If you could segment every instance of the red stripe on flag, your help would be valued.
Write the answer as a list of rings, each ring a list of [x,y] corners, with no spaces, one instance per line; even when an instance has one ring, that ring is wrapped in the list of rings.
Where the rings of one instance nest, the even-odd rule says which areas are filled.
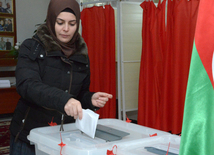
[[[205,0],[210,2],[204,2],[202,1],[201,0],[199,9],[200,15],[198,16],[196,29],[195,34],[195,40],[196,48],[200,57],[204,67],[207,73],[214,88],[214,82],[212,74],[212,59],[214,51],[214,43],[213,45],[214,37],[214,15],[212,14],[213,10],[214,2],[213,0]]]

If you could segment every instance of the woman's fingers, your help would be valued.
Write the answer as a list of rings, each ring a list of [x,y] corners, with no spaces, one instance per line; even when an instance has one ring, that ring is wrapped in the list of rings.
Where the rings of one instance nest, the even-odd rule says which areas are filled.
[[[64,108],[65,111],[68,116],[71,116],[75,118],[73,119],[77,119],[79,116],[79,119],[82,119],[82,110],[81,103],[77,100],[72,98],[70,99],[69,99]]]
[[[104,92],[99,92],[95,93],[92,97],[92,104],[95,106],[100,107],[104,107],[107,101],[113,97],[112,95]]]
[[[100,97],[106,97],[111,99],[113,96],[113,95],[103,92],[98,92]]]

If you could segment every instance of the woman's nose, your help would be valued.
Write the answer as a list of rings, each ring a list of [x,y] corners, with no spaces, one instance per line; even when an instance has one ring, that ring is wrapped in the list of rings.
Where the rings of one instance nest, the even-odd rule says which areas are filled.
[[[70,25],[66,24],[64,25],[64,29],[62,30],[67,31],[69,30],[69,26]]]

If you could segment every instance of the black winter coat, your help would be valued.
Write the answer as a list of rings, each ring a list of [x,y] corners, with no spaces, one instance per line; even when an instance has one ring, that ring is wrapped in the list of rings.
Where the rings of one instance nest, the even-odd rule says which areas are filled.
[[[27,136],[32,128],[47,126],[53,121],[57,123],[58,125],[62,123],[62,117],[64,114],[63,123],[69,123],[74,122],[74,118],[66,115],[64,109],[65,105],[70,98],[74,98],[80,101],[83,109],[87,109],[95,110],[96,107],[92,106],[91,100],[92,92],[89,92],[90,78],[90,74],[89,61],[87,53],[87,47],[81,36],[76,43],[77,50],[73,55],[68,58],[62,53],[58,45],[51,38],[47,31],[46,26],[43,26],[32,39],[28,39],[23,42],[19,50],[18,62],[16,68],[16,88],[21,97],[18,103],[14,113],[10,128],[12,135],[17,137],[22,140],[29,143]],[[49,35],[42,35],[47,34]]]

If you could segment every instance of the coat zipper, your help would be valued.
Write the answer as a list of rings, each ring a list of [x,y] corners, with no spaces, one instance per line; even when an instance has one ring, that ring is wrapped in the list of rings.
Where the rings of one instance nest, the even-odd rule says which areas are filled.
[[[70,73],[70,81],[68,93],[70,94],[72,82],[72,62],[69,62],[65,61],[65,59],[61,57],[62,61],[70,65],[71,66]],[[64,117],[65,119],[64,114],[62,114],[61,122],[60,131],[64,131],[63,125],[64,123]]]

